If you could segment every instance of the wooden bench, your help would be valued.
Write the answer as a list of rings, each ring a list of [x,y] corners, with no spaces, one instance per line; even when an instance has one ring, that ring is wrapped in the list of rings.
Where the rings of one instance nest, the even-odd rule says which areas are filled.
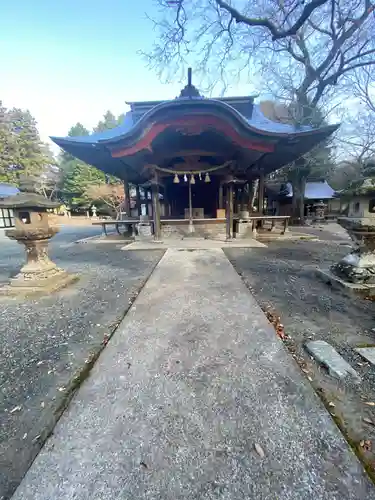
[[[257,216],[252,216],[236,219],[240,222],[243,221],[247,221],[252,223],[252,231],[255,238],[258,233],[257,230],[257,225],[260,221],[261,224],[264,221],[271,221],[271,227],[268,231],[274,231],[276,227],[276,222],[283,222],[283,228],[280,234],[285,234],[288,230],[288,225],[290,216],[282,216],[262,215]]]
[[[120,219],[104,220],[103,220],[92,222],[92,225],[101,225],[102,227],[102,233],[106,236],[108,236],[107,231],[107,226],[114,226],[118,234],[121,235],[121,233],[119,229],[119,226],[130,226],[132,230],[132,234],[134,237],[135,233],[135,227],[138,223],[139,225],[140,219],[138,218],[127,218],[129,219],[118,220]]]

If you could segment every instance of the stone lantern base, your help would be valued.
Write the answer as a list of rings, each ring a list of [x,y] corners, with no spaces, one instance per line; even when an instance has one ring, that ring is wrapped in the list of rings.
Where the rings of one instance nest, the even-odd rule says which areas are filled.
[[[60,268],[49,259],[47,251],[49,237],[42,239],[35,239],[35,233],[30,240],[30,235],[21,235],[19,231],[13,230],[8,230],[7,236],[25,245],[27,258],[25,263],[20,270],[18,274],[11,279],[8,285],[0,289],[0,294],[13,296],[22,295],[45,294],[53,292],[58,290],[77,280],[77,276],[68,273]]]
[[[0,289],[0,295],[17,296],[44,295],[55,292],[67,286],[77,280],[77,276],[68,274],[64,271],[57,268],[57,273],[46,278],[42,279],[25,279],[21,271],[15,278],[11,279],[9,284]]]
[[[337,263],[331,266],[330,270],[318,270],[318,275],[325,281],[331,285],[351,291],[356,292],[362,292],[366,294],[375,293],[375,226],[370,225],[360,219],[342,218],[337,221],[343,228],[347,230],[349,235],[355,244],[355,248],[347,255]]]
[[[335,289],[340,290],[350,295],[356,295],[371,296],[375,295],[375,284],[353,283],[341,278],[333,273],[330,269],[320,269],[319,267],[316,271],[316,275],[324,282]]]

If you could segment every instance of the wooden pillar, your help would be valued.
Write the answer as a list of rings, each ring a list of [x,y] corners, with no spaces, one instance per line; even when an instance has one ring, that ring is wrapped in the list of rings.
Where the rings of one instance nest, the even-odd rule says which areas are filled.
[[[241,195],[240,206],[240,210],[242,211],[246,210],[246,193],[245,184],[243,184],[241,188]]]
[[[250,214],[251,214],[253,210],[252,208],[252,204],[253,186],[253,181],[248,181],[248,201],[247,206],[248,204],[248,210]]]
[[[264,175],[262,172],[259,177],[258,196],[258,210],[259,214],[263,215],[264,213],[264,179]]]
[[[144,188],[144,196],[145,200],[146,214],[147,216],[151,215],[149,213],[149,198],[148,196],[149,190],[148,188]]]
[[[188,185],[189,189],[189,233],[193,233],[194,232],[193,217],[192,197],[192,190],[191,177],[188,182],[189,186]]]
[[[158,178],[158,174],[155,170],[155,175],[153,181],[151,190],[152,194],[153,219],[154,227],[154,237],[155,241],[161,241],[161,234],[160,211],[159,191]]]
[[[139,184],[138,186],[137,184],[136,189],[136,201],[137,205],[138,215],[139,217],[142,213],[141,204],[141,200]]]
[[[165,184],[163,192],[164,208],[164,216],[170,216],[170,206],[168,192],[167,187]]]
[[[237,216],[242,209],[241,204],[241,191],[242,185],[241,187],[238,183],[234,188],[234,214],[237,214]]]
[[[226,236],[227,240],[232,239],[233,235],[233,185],[234,184],[230,183],[227,186],[226,207]]]
[[[127,216],[130,217],[131,213],[130,208],[130,195],[129,184],[127,180],[125,180],[127,179],[123,180],[124,190],[124,208]]]
[[[223,198],[224,198],[223,193],[223,186],[224,185],[220,184],[219,189],[219,204],[218,208],[221,209],[225,206],[224,205]]]

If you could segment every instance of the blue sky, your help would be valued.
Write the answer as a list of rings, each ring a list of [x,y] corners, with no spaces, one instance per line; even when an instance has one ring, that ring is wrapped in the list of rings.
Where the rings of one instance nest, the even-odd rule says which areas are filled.
[[[117,115],[127,109],[125,101],[175,98],[181,88],[181,83],[162,84],[154,72],[146,68],[144,59],[136,53],[140,49],[146,50],[151,47],[155,36],[152,25],[146,18],[145,13],[157,14],[153,0],[64,0],[57,2],[49,0],[20,0],[8,1],[2,0],[0,10],[0,98],[7,107],[15,106],[29,109],[37,120],[42,139],[46,140],[49,135],[66,135],[71,125],[79,121],[91,129],[108,108]],[[233,95],[252,92],[248,85],[231,89],[226,93]]]

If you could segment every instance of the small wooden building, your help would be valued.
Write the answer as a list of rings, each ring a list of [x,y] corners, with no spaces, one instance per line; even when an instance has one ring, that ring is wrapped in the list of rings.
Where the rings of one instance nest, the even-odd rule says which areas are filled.
[[[306,182],[304,200],[304,212],[306,217],[313,213],[315,205],[322,202],[326,205],[326,215],[338,215],[340,212],[340,201],[334,189],[329,185],[327,181],[323,180],[313,181]],[[270,182],[266,184],[266,191],[267,205],[274,215],[292,215],[293,191],[292,184],[288,182],[282,183]]]
[[[14,227],[14,214],[12,209],[6,208],[0,208],[0,229],[5,228]],[[0,201],[8,197],[16,195],[19,191],[17,187],[4,183],[0,183]]]
[[[363,219],[369,223],[374,224],[375,220],[375,177],[369,177],[353,183],[348,189],[340,192],[340,198],[342,213],[351,218],[359,218]]]

